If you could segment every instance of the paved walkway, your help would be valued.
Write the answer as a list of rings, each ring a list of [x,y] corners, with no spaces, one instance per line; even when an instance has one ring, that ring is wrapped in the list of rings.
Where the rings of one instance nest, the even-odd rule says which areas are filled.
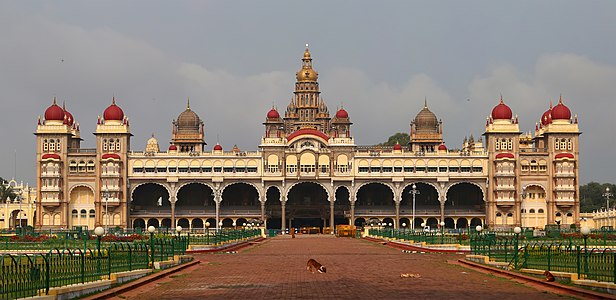
[[[118,296],[114,299],[412,299],[557,299],[562,297],[533,289],[508,280],[473,271],[448,262],[462,257],[454,254],[411,254],[375,243],[357,239],[299,235],[294,239],[288,236],[267,239],[259,245],[233,254],[195,254],[202,263],[165,278]],[[306,261],[312,257],[327,267],[327,273],[322,274],[306,272]],[[402,278],[401,274],[419,274],[421,278]]]

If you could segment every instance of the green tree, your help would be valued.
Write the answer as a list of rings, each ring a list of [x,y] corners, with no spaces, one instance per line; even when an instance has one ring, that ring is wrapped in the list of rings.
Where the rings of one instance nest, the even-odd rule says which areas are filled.
[[[606,187],[610,187],[610,192],[614,194],[615,190],[615,185],[613,184],[605,183],[603,184],[595,182],[591,182],[587,184],[580,186],[580,212],[591,212],[606,207],[607,203],[606,199],[603,195],[605,192]],[[610,197],[610,207],[616,207],[616,202],[614,196]]]
[[[9,186],[7,181],[0,177],[0,203],[6,203],[9,198],[14,200],[17,196],[17,194],[14,189],[10,186]]]
[[[410,139],[410,138],[409,134],[405,133],[395,133],[395,134],[389,137],[387,141],[379,144],[376,146],[393,146],[397,144],[397,143],[403,146],[407,145],[409,143]]]

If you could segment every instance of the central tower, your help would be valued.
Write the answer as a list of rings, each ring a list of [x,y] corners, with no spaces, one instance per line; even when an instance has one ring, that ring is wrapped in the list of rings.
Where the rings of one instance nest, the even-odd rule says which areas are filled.
[[[318,73],[312,68],[312,59],[307,45],[306,45],[301,68],[296,74],[296,81],[294,95],[285,113],[284,122],[284,128],[287,135],[297,130],[304,128],[309,128],[318,130],[325,133],[329,133],[330,127],[330,118],[328,110],[323,100],[320,96],[319,85],[317,81],[318,77]]]

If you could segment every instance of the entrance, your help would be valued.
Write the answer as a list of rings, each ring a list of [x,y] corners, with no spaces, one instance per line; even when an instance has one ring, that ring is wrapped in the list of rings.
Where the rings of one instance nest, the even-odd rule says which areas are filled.
[[[323,219],[319,218],[294,218],[291,223],[292,227],[296,228],[307,227],[317,227],[322,228],[324,223],[323,224]]]

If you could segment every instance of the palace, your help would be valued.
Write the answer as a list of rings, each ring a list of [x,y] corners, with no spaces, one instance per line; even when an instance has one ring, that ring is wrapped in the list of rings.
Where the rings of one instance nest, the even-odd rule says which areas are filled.
[[[561,100],[541,115],[533,134],[520,132],[517,118],[501,98],[486,120],[483,138],[466,138],[459,149],[448,149],[443,140],[443,126],[426,103],[410,124],[410,139],[407,144],[390,147],[355,145],[349,113],[341,107],[332,117],[321,95],[317,73],[313,67],[311,54],[306,47],[292,97],[283,116],[273,107],[266,115],[263,136],[257,151],[242,151],[236,147],[226,152],[218,143],[209,150],[205,140],[204,122],[189,104],[172,123],[172,139],[168,148],[161,150],[154,136],[148,140],[145,151],[131,149],[130,122],[114,98],[97,122],[95,133],[96,149],[82,149],[79,125],[65,107],[57,106],[55,98],[36,128],[36,163],[37,177],[36,228],[69,228],[73,226],[114,226],[132,228],[181,226],[195,230],[207,227],[231,227],[257,223],[268,228],[283,228],[312,226],[330,228],[337,224],[374,225],[379,223],[398,228],[409,227],[418,228],[423,223],[429,227],[462,228],[483,224],[496,229],[517,226],[541,228],[548,224],[579,224],[579,131],[577,119]]]

